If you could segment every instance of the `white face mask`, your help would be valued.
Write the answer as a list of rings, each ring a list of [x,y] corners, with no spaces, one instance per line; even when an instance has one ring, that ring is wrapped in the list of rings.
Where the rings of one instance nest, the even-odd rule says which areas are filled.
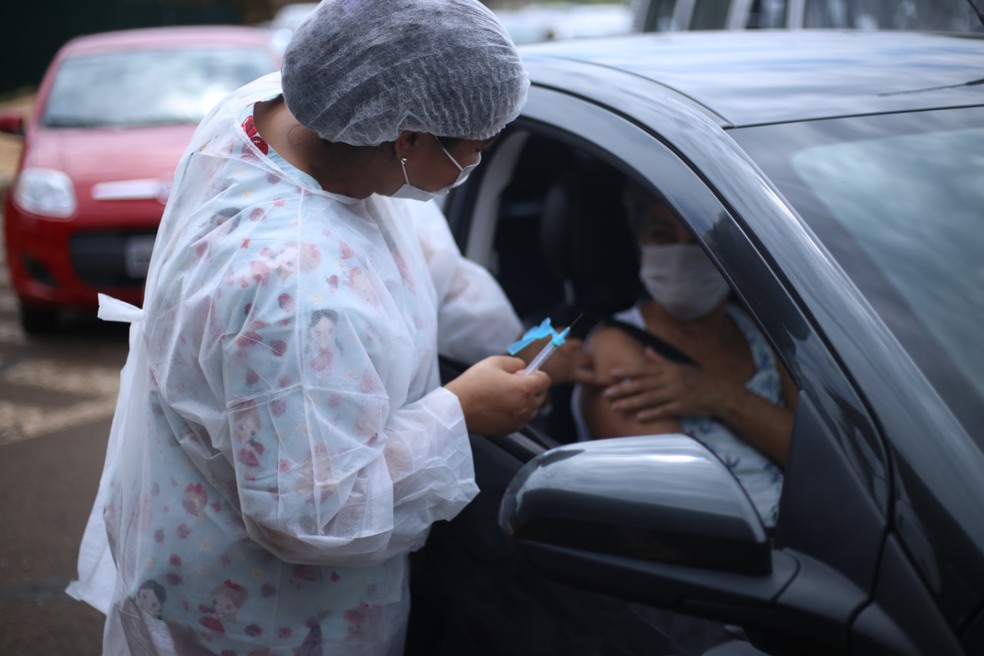
[[[463,168],[438,140],[439,145],[444,153],[459,170],[459,174],[455,182],[447,187],[434,191],[423,190],[410,184],[406,165],[407,159],[402,157],[400,161],[404,173],[405,183],[390,197],[426,201],[437,198],[449,190],[462,184],[466,181],[472,170],[481,163],[481,152],[476,163]]]
[[[650,295],[672,316],[681,320],[693,320],[707,315],[726,297],[731,288],[699,246],[691,244],[642,245],[640,278]]]

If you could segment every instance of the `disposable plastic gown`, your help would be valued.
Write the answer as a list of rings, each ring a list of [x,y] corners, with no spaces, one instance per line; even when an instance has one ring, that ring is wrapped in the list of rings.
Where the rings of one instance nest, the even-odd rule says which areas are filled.
[[[125,367],[100,491],[80,554],[80,577],[69,593],[106,608],[99,572],[111,571],[99,525],[102,512],[118,574],[109,611],[104,649],[106,654],[400,654],[409,608],[407,554],[424,543],[431,522],[452,517],[477,493],[466,428],[458,399],[439,384],[437,352],[468,361],[502,351],[522,328],[490,274],[461,257],[435,205],[373,196],[363,202],[326,193],[310,177],[256,146],[240,126],[255,102],[279,95],[279,75],[271,75],[238,91],[203,122],[177,169],[175,184],[155,246],[143,310],[104,306],[103,316],[132,321],[130,355]]]

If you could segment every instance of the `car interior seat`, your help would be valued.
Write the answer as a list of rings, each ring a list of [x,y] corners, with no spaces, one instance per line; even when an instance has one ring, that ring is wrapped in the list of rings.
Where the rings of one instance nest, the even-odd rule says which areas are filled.
[[[501,194],[495,232],[494,251],[501,254],[497,263],[497,277],[518,315],[528,324],[541,321],[544,309],[560,303],[564,296],[563,281],[548,270],[544,262],[539,234],[544,200],[548,191],[574,159],[572,149],[557,140],[533,136],[526,141],[509,184]]]
[[[639,258],[634,238],[628,224],[621,196],[626,176],[612,167],[593,161],[569,170],[551,185],[542,203],[539,241],[545,265],[551,276],[563,283],[564,299],[553,308],[542,308],[555,327],[572,325],[571,336],[582,338],[601,320],[632,305],[640,297],[642,286],[638,276]],[[559,441],[572,441],[576,435],[569,407],[573,385],[554,385],[551,389],[550,407],[541,420],[542,429]]]
[[[641,284],[638,278],[639,259],[635,241],[627,222],[621,196],[625,180],[624,174],[602,163],[590,163],[567,172],[550,187],[544,200],[540,226],[540,242],[545,264],[552,276],[563,282],[565,293],[562,306],[554,310],[553,320],[556,325],[565,325],[582,316],[571,332],[582,337],[600,320],[633,304],[641,293]]]

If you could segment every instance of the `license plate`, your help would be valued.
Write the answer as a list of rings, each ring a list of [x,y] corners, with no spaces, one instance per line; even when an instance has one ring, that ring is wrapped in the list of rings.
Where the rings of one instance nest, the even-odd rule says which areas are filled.
[[[146,235],[127,238],[124,247],[124,259],[126,272],[130,277],[137,278],[145,278],[147,273],[155,239],[155,235]]]

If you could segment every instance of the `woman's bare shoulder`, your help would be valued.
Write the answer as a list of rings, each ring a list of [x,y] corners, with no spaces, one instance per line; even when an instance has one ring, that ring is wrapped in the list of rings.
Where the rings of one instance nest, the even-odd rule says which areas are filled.
[[[608,325],[600,325],[594,328],[585,340],[586,348],[609,349],[633,349],[639,352],[643,351],[643,347],[637,339],[625,331],[617,327]]]
[[[585,350],[592,358],[596,372],[601,375],[613,368],[638,362],[643,355],[644,347],[640,342],[621,329],[611,326],[599,326],[590,334],[585,343]],[[603,376],[603,383],[606,384],[612,381],[605,381]]]

